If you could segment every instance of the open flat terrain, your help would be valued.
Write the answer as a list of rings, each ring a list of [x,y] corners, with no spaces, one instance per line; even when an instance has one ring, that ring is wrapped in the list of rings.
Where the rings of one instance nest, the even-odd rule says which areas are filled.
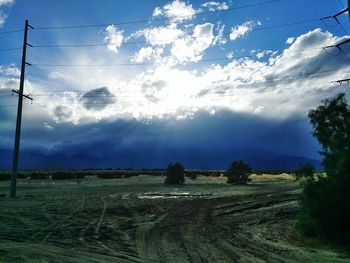
[[[18,185],[18,199],[0,198],[0,262],[122,262],[350,262],[350,253],[315,241],[302,239],[294,229],[298,210],[298,198],[301,188],[288,177],[254,176],[252,182],[245,186],[233,186],[225,184],[225,178],[200,177],[195,180],[187,179],[185,185],[181,187],[164,186],[162,176],[141,176],[119,179],[102,179],[90,176],[80,181],[72,180],[63,180],[57,181],[20,179]],[[9,181],[0,182],[0,194],[8,193]]]

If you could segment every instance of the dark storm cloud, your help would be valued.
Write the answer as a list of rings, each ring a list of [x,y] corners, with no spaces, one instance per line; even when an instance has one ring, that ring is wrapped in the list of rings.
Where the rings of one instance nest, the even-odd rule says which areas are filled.
[[[56,106],[53,112],[54,117],[58,122],[62,122],[69,121],[72,115],[72,111],[69,107],[61,105],[60,106]]]
[[[133,119],[84,125],[75,125],[68,123],[56,125],[53,131],[45,132],[44,128],[33,128],[23,132],[23,158],[21,164],[25,167],[43,166],[53,168],[87,168],[128,167],[141,168],[164,167],[168,162],[181,161],[188,168],[199,168],[203,169],[224,168],[234,159],[243,159],[249,162],[257,169],[291,169],[307,160],[301,156],[312,158],[319,158],[318,154],[319,146],[311,135],[311,129],[306,119],[297,117],[286,120],[275,121],[258,117],[260,116],[221,111],[214,115],[199,111],[192,119],[179,120],[171,119],[157,119],[147,124]],[[32,139],[41,136],[41,144],[36,147],[30,146]],[[5,153],[3,148],[2,158],[12,155]],[[50,149],[46,145],[54,145]],[[6,164],[5,159],[1,162]]]
[[[93,89],[85,93],[80,99],[81,102],[86,109],[91,110],[101,110],[107,107],[108,105],[113,104],[116,100],[115,101],[115,97],[108,89],[108,87],[103,87],[99,88]]]

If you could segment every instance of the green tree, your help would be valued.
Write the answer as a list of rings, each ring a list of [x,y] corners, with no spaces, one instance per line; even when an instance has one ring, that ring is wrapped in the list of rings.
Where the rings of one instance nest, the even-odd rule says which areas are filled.
[[[322,105],[309,112],[309,117],[314,129],[314,135],[318,140],[322,146],[322,154],[324,157],[323,164],[326,171],[329,176],[342,176],[350,171],[349,159],[350,147],[350,113],[344,93],[341,93],[335,97],[324,101]]]
[[[294,170],[294,174],[295,176],[297,181],[304,179],[309,180],[314,180],[315,178],[315,169],[312,163],[308,162],[307,163],[301,166],[295,171]]]
[[[177,162],[174,164],[170,163],[167,168],[166,171],[166,175],[165,184],[183,184],[185,180],[184,174],[185,175],[184,171],[185,171],[184,167],[181,163]]]
[[[228,177],[227,183],[232,184],[243,184],[247,183],[252,172],[252,170],[250,166],[242,161],[243,160],[238,160],[240,161],[236,161],[232,162],[226,172],[226,176]]]
[[[325,100],[322,104],[315,109],[309,112],[309,117],[314,129],[314,135],[322,145],[323,165],[327,176],[313,180],[309,180],[305,185],[301,197],[301,207],[298,222],[299,229],[309,235],[316,235],[337,240],[338,241],[350,243],[350,143],[350,110],[345,98],[345,94],[340,94],[333,98]]]

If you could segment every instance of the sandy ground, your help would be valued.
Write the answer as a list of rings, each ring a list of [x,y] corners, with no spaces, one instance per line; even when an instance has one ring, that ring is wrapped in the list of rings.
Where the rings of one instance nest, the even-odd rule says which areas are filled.
[[[19,197],[15,199],[0,198],[0,262],[164,262],[350,262],[350,253],[310,240],[301,239],[295,230],[295,222],[298,210],[298,197],[301,187],[288,180],[255,180],[248,186],[228,186],[223,179],[203,178],[188,181],[184,187],[167,187],[162,184],[164,178],[158,177],[142,176],[125,179],[106,180],[93,178],[85,179],[80,183],[73,181],[37,181],[23,180],[19,182]],[[0,182],[0,194],[8,191],[8,182]]]

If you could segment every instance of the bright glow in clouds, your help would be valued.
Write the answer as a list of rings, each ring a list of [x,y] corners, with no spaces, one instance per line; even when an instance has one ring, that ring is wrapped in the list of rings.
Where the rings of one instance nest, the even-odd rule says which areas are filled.
[[[108,48],[100,48],[96,51],[83,49],[62,49],[59,58],[53,58],[52,64],[77,64],[81,65],[106,64],[129,64],[122,67],[54,67],[42,70],[48,78],[33,75],[26,81],[26,91],[35,97],[35,102],[31,107],[31,117],[44,118],[50,127],[55,127],[54,123],[92,123],[102,120],[113,120],[117,118],[135,118],[142,120],[173,117],[178,118],[190,118],[198,111],[206,111],[214,114],[222,109],[274,118],[287,118],[292,115],[303,114],[323,99],[337,93],[331,81],[348,77],[348,59],[344,56],[331,56],[318,47],[335,44],[345,38],[336,37],[329,32],[317,29],[292,37],[287,36],[282,41],[282,45],[288,44],[287,48],[281,51],[267,49],[247,50],[252,56],[241,59],[235,59],[242,54],[238,49],[231,47],[237,43],[227,43],[224,34],[225,24],[221,22],[212,23],[194,18],[195,10],[188,2],[176,0],[162,7],[154,8],[153,15],[167,17],[171,20],[160,24],[146,24],[125,32],[113,25],[107,26],[104,32],[92,37],[98,37],[108,43]],[[10,67],[0,66],[0,90],[18,89],[18,70]],[[253,28],[261,24],[259,21],[248,21],[233,28],[230,35],[231,40],[247,37]],[[124,42],[131,40],[141,39],[140,44],[134,45],[129,49],[120,49]],[[199,62],[202,58],[219,57],[228,56],[228,60]],[[201,8],[219,8],[219,2],[206,2]],[[110,50],[119,54],[111,56]],[[182,17],[187,14],[186,20]],[[47,125],[46,130],[51,130]],[[139,63],[145,65],[133,65]]]

